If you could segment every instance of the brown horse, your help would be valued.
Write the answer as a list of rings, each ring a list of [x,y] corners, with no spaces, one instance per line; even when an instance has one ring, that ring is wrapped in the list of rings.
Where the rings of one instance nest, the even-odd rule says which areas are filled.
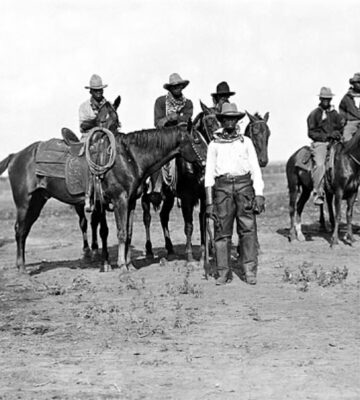
[[[200,203],[199,220],[201,243],[201,250],[200,265],[204,265],[205,251],[205,213],[206,207],[205,203],[204,172],[204,166],[190,168],[180,157],[177,161],[177,166],[178,178],[175,192],[165,183],[162,184],[162,192],[163,202],[160,213],[160,218],[165,240],[165,246],[168,258],[171,258],[175,256],[168,226],[169,216],[174,204],[175,196],[179,198],[184,221],[184,231],[186,238],[185,252],[187,261],[189,262],[193,261],[193,250],[191,241],[193,232],[193,211],[195,206]],[[270,132],[269,128],[267,124],[269,113],[266,113],[263,119],[259,114],[252,115],[247,113],[250,121],[246,128],[245,133],[252,140],[258,156],[260,166],[263,167],[267,165],[268,161],[268,155],[267,151]],[[213,134],[220,126],[214,111],[201,102],[200,103],[202,111],[194,120],[194,126],[197,126],[204,139],[208,143],[212,140]],[[146,243],[145,247],[147,256],[153,257],[152,246],[150,236],[150,223],[151,219],[150,210],[150,201],[149,197],[145,195],[142,200],[144,223],[146,231]]]
[[[131,265],[130,253],[129,249],[132,235],[132,218],[137,198],[141,193],[140,189],[146,177],[158,169],[165,163],[179,154],[191,162],[197,161],[200,153],[206,154],[206,147],[195,143],[196,132],[188,132],[187,127],[181,127],[158,130],[147,130],[131,133],[126,135],[122,134],[115,135],[116,155],[114,162],[110,169],[105,173],[101,182],[103,197],[113,204],[118,234],[119,248],[117,265],[123,269]],[[10,155],[0,163],[0,174],[9,168],[9,177],[17,210],[17,218],[15,227],[17,247],[17,256],[16,265],[20,271],[25,272],[25,242],[32,225],[37,219],[44,205],[49,198],[53,197],[63,202],[75,205],[78,212],[83,209],[84,195],[72,196],[67,190],[65,179],[59,178],[50,178],[40,184],[40,178],[35,174],[36,169],[35,154],[41,142],[36,142],[18,153]],[[115,133],[118,126],[118,118],[115,108],[108,104],[106,108],[107,112],[103,114],[99,112],[98,119],[102,122],[102,126]]]
[[[345,144],[339,143],[335,145],[333,165],[329,165],[325,176],[325,190],[330,222],[333,229],[331,240],[331,245],[336,245],[339,241],[338,231],[341,218],[341,199],[347,200],[347,231],[343,239],[345,243],[351,245],[354,240],[352,229],[352,216],[354,203],[357,195],[360,179],[360,130],[358,130],[351,140]],[[289,159],[286,165],[286,171],[289,194],[290,231],[289,240],[297,239],[301,241],[305,240],[301,227],[301,215],[304,207],[311,194],[313,187],[313,183],[311,175],[312,163],[309,146],[304,146],[295,152]],[[320,206],[320,223],[322,228],[325,229],[325,222],[323,206]],[[335,217],[333,209],[333,199],[335,196]],[[300,196],[297,200],[297,198],[300,191]]]

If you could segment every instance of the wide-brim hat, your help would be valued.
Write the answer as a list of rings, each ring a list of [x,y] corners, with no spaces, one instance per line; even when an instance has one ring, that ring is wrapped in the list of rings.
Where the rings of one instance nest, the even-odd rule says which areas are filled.
[[[231,96],[235,94],[235,92],[231,91],[227,82],[226,81],[220,82],[216,87],[216,92],[210,94],[213,96],[222,96],[226,95],[230,97]]]
[[[360,73],[355,73],[353,77],[349,79],[349,83],[352,84],[358,82],[360,82]]]
[[[169,83],[166,83],[163,85],[164,89],[168,90],[172,87],[174,86],[181,85],[183,89],[184,88],[189,84],[189,80],[183,80],[178,73],[174,73],[169,76]]]
[[[246,114],[245,112],[239,112],[235,103],[224,103],[222,106],[221,112],[220,113],[216,113],[216,117],[220,120],[227,117],[236,118],[239,120],[243,118]]]
[[[320,97],[318,98],[332,98],[336,95],[334,95],[329,87],[322,87],[320,90],[320,92],[318,96]]]
[[[109,85],[104,85],[100,76],[96,74],[93,74],[90,79],[89,86],[85,86],[85,89],[93,89],[97,90],[106,88]]]

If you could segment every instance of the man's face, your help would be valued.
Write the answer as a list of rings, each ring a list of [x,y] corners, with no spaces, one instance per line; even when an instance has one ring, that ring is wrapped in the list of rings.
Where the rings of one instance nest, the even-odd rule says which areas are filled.
[[[212,97],[214,98],[213,99],[214,105],[220,112],[222,108],[222,106],[225,103],[229,103],[229,95],[216,95]]]
[[[324,110],[325,108],[325,110],[330,108],[331,104],[331,100],[333,99],[329,98],[320,98],[320,105]]]
[[[182,96],[183,85],[179,84],[180,85],[174,85],[169,87],[169,90],[173,97],[178,98]]]
[[[221,123],[222,127],[224,128],[226,132],[230,133],[234,131],[236,127],[237,121],[238,123],[238,119],[237,117],[233,117],[229,116],[227,117],[223,117]]]
[[[103,97],[103,91],[104,93],[103,89],[91,89],[90,92],[93,98],[97,101],[101,101]]]
[[[353,88],[355,92],[360,93],[360,82],[354,82],[353,84]]]

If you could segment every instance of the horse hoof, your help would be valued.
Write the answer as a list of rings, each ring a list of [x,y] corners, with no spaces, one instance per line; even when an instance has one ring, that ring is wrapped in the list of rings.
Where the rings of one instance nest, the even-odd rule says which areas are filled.
[[[132,272],[136,271],[136,269],[132,263],[129,263],[127,266],[127,268],[128,272]]]
[[[100,269],[100,272],[111,272],[112,270],[111,264],[107,263],[109,262],[104,262],[104,263]]]
[[[305,241],[305,236],[301,233],[300,232],[297,236],[298,241],[302,242]]]
[[[128,273],[128,269],[127,269],[126,265],[121,265],[119,268],[119,275],[121,276]]]

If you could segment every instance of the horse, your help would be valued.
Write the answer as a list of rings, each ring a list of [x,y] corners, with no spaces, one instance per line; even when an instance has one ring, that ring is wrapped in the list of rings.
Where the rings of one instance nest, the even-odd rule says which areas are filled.
[[[204,182],[204,165],[200,168],[190,168],[182,159],[177,159],[177,183],[175,192],[169,188],[169,186],[163,181],[162,188],[163,203],[160,213],[160,218],[165,240],[165,247],[168,259],[172,259],[175,255],[168,227],[169,215],[174,204],[175,195],[180,199],[181,208],[184,221],[184,231],[186,238],[185,251],[187,263],[194,261],[192,244],[191,240],[193,231],[193,211],[195,206],[200,203],[199,217],[199,221],[201,244],[200,266],[204,265],[205,253],[205,220],[206,200]],[[245,130],[245,135],[249,137],[252,141],[256,150],[260,166],[265,167],[268,162],[268,155],[267,150],[270,130],[267,124],[269,113],[266,113],[263,119],[257,112],[254,116],[247,112],[248,117],[250,121]],[[202,112],[195,117],[194,124],[197,128],[206,142],[208,143],[213,139],[213,134],[220,126],[215,114],[213,110],[200,101]],[[147,257],[153,257],[152,246],[150,236],[150,223],[151,219],[150,210],[150,198],[146,195],[142,197],[143,214],[143,218],[146,231],[146,242],[145,247]]]
[[[188,127],[181,126],[173,129],[149,130],[114,135],[116,155],[110,168],[104,173],[100,183],[104,198],[113,204],[118,236],[118,257],[117,264],[121,272],[131,268],[130,246],[132,233],[132,218],[137,199],[140,195],[139,189],[146,178],[165,163],[179,154],[189,161],[194,162],[198,160],[201,153],[205,154],[207,148],[195,143],[196,132],[188,131]],[[77,212],[84,212],[84,194],[73,196],[69,194],[64,179],[52,178],[42,182],[35,172],[36,168],[35,156],[41,142],[35,142],[18,153],[10,155],[0,163],[0,175],[8,168],[9,172],[9,178],[17,211],[17,216],[15,228],[17,247],[17,255],[16,264],[19,272],[26,272],[25,265],[25,242],[32,225],[37,219],[44,205],[49,198],[53,197],[63,202],[75,205]],[[115,108],[107,104],[105,116],[99,112],[98,118],[109,131],[114,133],[119,125]],[[107,229],[102,233],[107,237]],[[106,270],[112,270],[110,265]],[[106,239],[103,244],[106,248]]]
[[[332,229],[332,234],[330,242],[331,246],[339,244],[339,226],[341,219],[341,200],[345,199],[347,203],[346,220],[347,218],[347,229],[343,239],[345,244],[351,245],[354,240],[352,229],[352,221],[353,207],[357,195],[360,179],[360,128],[349,142],[334,144],[333,155],[333,163],[328,163],[326,172],[324,177],[326,202],[328,207],[329,217]],[[286,172],[289,194],[289,204],[290,226],[289,240],[298,239],[300,242],[305,240],[301,227],[301,217],[303,209],[311,194],[313,187],[313,183],[311,175],[312,165],[310,146],[303,146],[294,153],[288,160],[286,166]],[[320,222],[321,228],[326,229],[323,205],[320,205]],[[335,216],[333,208],[333,200],[335,197]],[[300,191],[300,196],[297,200],[297,198]]]

